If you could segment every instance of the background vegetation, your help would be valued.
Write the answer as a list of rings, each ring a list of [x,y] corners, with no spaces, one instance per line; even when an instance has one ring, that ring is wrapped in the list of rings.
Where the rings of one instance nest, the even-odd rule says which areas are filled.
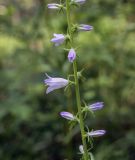
[[[61,47],[55,48],[50,41],[53,33],[65,33],[67,25],[63,14],[60,14],[56,11],[51,11],[47,9],[46,4],[55,1],[47,0],[1,0],[0,5],[0,70],[1,79],[0,86],[1,90],[0,97],[1,101],[0,110],[0,160],[62,160],[64,159],[75,160],[79,159],[78,146],[81,142],[78,128],[74,128],[72,134],[68,128],[66,120],[60,118],[59,113],[62,110],[71,110],[72,107],[75,112],[75,105],[72,99],[74,96],[74,90],[63,94],[63,90],[59,90],[46,95],[43,81],[45,77],[46,72],[52,76],[60,76],[66,78],[69,73],[72,73],[71,65],[67,60],[67,56]],[[135,67],[135,0],[87,0],[87,3],[83,5],[80,9],[74,9],[72,19],[78,23],[87,23],[95,26],[92,32],[79,33],[75,41],[79,47],[78,51],[79,63],[79,69],[85,68],[83,74],[87,80],[85,81],[80,81],[82,98],[88,103],[102,100],[105,104],[104,110],[96,112],[96,118],[88,118],[87,122],[91,128],[98,129],[106,129],[107,133],[104,137],[95,139],[93,152],[96,160],[135,160]]]

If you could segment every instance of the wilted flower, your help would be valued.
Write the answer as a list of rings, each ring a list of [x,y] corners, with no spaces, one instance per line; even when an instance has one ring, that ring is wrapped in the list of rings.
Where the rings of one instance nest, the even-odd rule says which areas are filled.
[[[55,34],[54,32],[53,36],[54,34],[54,38],[51,39],[51,42],[55,43],[55,46],[58,46],[64,42],[65,38],[66,37],[62,34]]]
[[[65,87],[68,83],[68,80],[67,80],[63,78],[53,78],[49,76],[46,74],[48,78],[44,80],[44,82],[48,87],[46,91],[47,94],[54,90]]]
[[[68,54],[68,58],[69,62],[73,62],[76,57],[76,54],[74,49],[70,49],[69,53]]]
[[[47,7],[50,9],[59,9],[60,5],[56,3],[50,3],[52,4],[48,4]]]
[[[71,1],[79,4],[84,4],[86,0],[73,0]]]
[[[89,109],[93,111],[102,109],[104,105],[104,103],[102,102],[97,102],[95,103],[94,103],[88,106]]]
[[[95,131],[87,132],[87,135],[91,137],[97,137],[102,136],[107,132],[104,130],[97,130]]]
[[[79,148],[80,153],[83,154],[84,154],[84,152],[83,145],[80,145]]]
[[[75,120],[75,119],[74,115],[69,112],[62,111],[64,112],[60,112],[60,115],[64,118],[68,120],[72,120],[70,121],[74,120]]]
[[[93,26],[88,25],[84,24],[80,24],[78,27],[78,30],[81,31],[89,31],[93,29]]]

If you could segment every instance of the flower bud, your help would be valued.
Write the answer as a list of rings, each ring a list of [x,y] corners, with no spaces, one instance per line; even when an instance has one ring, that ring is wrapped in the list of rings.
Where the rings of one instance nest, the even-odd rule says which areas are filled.
[[[65,118],[65,119],[70,120],[73,121],[71,120],[75,120],[75,119],[74,115],[69,112],[62,111],[64,112],[60,112],[61,117]]]
[[[93,111],[102,109],[104,105],[104,103],[102,102],[97,102],[95,103],[94,103],[88,106],[89,109]]]
[[[104,130],[97,130],[95,131],[87,132],[87,135],[91,137],[97,137],[102,136],[107,132]]]
[[[77,27],[79,31],[89,31],[93,29],[93,26],[88,25],[84,24],[81,24]]]
[[[50,3],[52,4],[48,4],[47,7],[50,9],[59,9],[60,5],[56,3]]]
[[[70,63],[71,61],[71,63],[75,60],[76,56],[76,53],[74,49],[70,49],[69,53],[68,54],[68,59]]]

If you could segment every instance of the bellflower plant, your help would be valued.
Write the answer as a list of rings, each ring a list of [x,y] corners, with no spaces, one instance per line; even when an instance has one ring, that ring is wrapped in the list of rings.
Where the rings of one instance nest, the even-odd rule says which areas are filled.
[[[67,111],[64,111],[60,112],[60,116],[65,119],[69,120],[71,125],[76,121],[80,129],[80,137],[82,145],[78,146],[81,154],[81,160],[92,160],[93,156],[90,150],[93,146],[91,139],[94,137],[98,137],[102,136],[107,132],[104,130],[95,130],[89,131],[89,127],[86,123],[85,120],[87,113],[87,112],[91,111],[94,115],[93,111],[99,110],[103,108],[105,103],[101,102],[97,102],[89,105],[82,106],[82,103],[80,93],[79,80],[81,76],[82,78],[81,72],[78,72],[77,61],[77,53],[74,48],[76,48],[74,41],[74,36],[75,36],[74,32],[79,31],[91,31],[93,28],[93,26],[85,24],[75,25],[71,20],[71,9],[73,5],[80,6],[80,5],[85,3],[86,0],[64,0],[67,2],[62,4],[62,1],[60,0],[60,4],[54,3],[49,4],[46,6],[50,9],[57,9],[64,8],[64,9],[66,13],[67,25],[67,33],[63,34],[59,34],[53,33],[54,37],[51,39],[51,43],[52,41],[56,47],[62,44],[66,41],[66,49],[68,52],[68,57],[67,55],[68,60],[71,64],[73,67],[73,73],[71,76],[73,77],[73,81],[70,81],[70,76],[66,79],[57,77],[53,78],[47,75],[47,77],[44,81],[45,85],[47,85],[47,89],[46,92],[47,94],[57,89],[63,88],[64,87],[69,86],[70,83],[74,84],[74,86],[76,97],[76,101],[77,113],[73,115],[73,114]]]

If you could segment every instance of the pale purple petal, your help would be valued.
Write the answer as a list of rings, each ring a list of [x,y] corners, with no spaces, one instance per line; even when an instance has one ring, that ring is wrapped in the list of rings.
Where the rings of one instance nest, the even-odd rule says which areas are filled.
[[[95,130],[97,131],[92,131],[87,133],[88,136],[93,137],[97,137],[102,136],[107,132],[104,130]]]
[[[93,26],[88,25],[84,24],[80,24],[78,27],[78,30],[81,31],[89,31],[93,29]]]
[[[58,85],[52,85],[48,86],[48,87],[46,91],[46,94],[50,93],[51,91],[65,87],[66,86]]]
[[[93,111],[102,109],[104,105],[104,103],[102,102],[97,102],[95,103],[94,103],[88,106],[89,109]]]
[[[47,94],[51,92],[56,89],[59,89],[54,86],[51,86],[47,88],[46,93]]]
[[[70,49],[69,53],[68,54],[68,58],[69,62],[73,62],[76,57],[76,53],[74,49]]]
[[[68,120],[75,120],[75,119],[74,115],[69,112],[68,112],[62,111],[64,112],[60,112],[60,115],[64,118]]]

